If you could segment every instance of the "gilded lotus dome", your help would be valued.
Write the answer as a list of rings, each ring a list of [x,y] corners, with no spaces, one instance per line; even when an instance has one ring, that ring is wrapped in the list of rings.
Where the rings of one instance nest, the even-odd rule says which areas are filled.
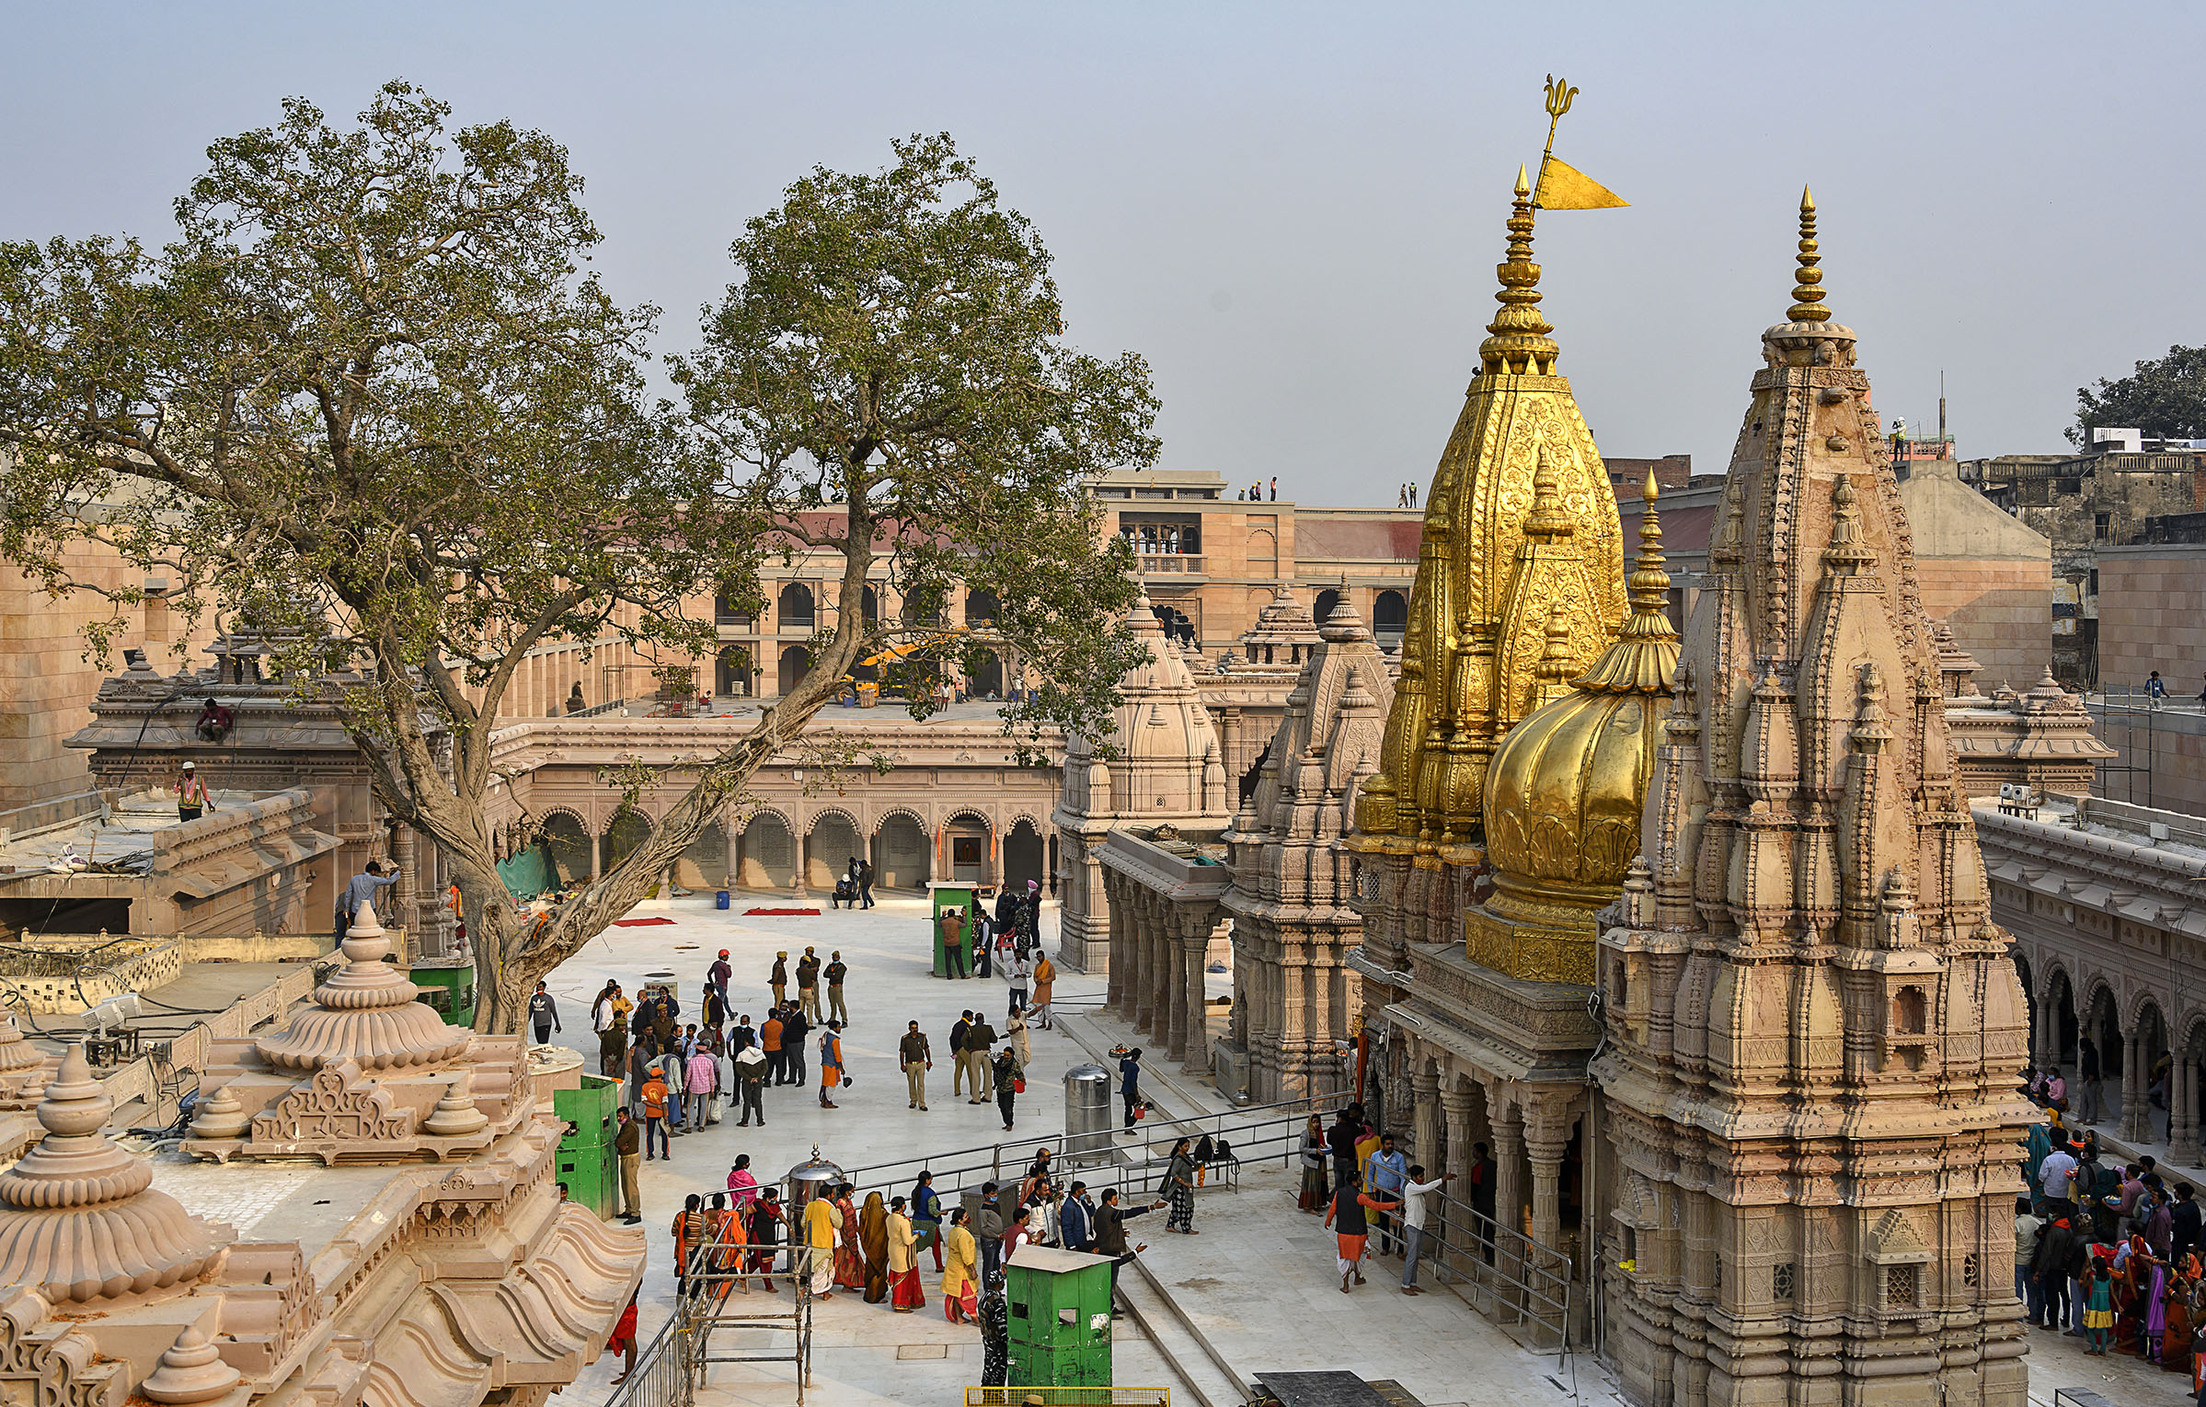
[[[1578,692],[1538,709],[1511,731],[1492,762],[1485,813],[1485,834],[1491,863],[1500,873],[1524,878],[1612,888],[1620,885],[1638,846],[1642,801],[1653,772],[1665,700],[1658,695]]]
[[[1664,611],[1669,581],[1663,567],[1652,475],[1648,476],[1640,555],[1629,583],[1633,611],[1621,635],[1566,694],[1536,709],[1511,729],[1491,762],[1483,817],[1488,853],[1500,886],[1585,888],[1615,891],[1638,850],[1643,799],[1653,772],[1678,651],[1676,634]]]

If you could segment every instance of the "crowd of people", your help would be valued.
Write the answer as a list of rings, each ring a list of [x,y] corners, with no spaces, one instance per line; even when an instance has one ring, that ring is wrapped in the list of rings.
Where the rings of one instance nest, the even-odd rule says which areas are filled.
[[[1421,1295],[1416,1279],[1423,1253],[1429,1196],[1457,1177],[1452,1171],[1428,1180],[1424,1166],[1410,1163],[1392,1134],[1382,1132],[1368,1119],[1364,1105],[1356,1102],[1339,1111],[1329,1129],[1318,1114],[1310,1116],[1299,1149],[1303,1173],[1297,1207],[1308,1213],[1323,1213],[1325,1225],[1336,1230],[1336,1263],[1344,1295],[1365,1282],[1360,1263],[1374,1254],[1400,1253],[1403,1258],[1402,1294]],[[1472,1207],[1490,1225],[1493,1215],[1493,1168],[1485,1143],[1475,1144],[1470,1175]]]
[[[2048,1116],[2029,1132],[2023,1168],[2030,1195],[2018,1199],[2015,1218],[2016,1290],[2035,1328],[2082,1338],[2087,1353],[2133,1355],[2174,1372],[2190,1372],[2195,1354],[2206,1349],[2206,1239],[2201,1236],[2201,1208],[2190,1183],[2165,1179],[2151,1155],[2125,1161],[2102,1155],[2097,1131],[2069,1129],[2069,1093],[2057,1070],[2030,1074],[2026,1087]]]

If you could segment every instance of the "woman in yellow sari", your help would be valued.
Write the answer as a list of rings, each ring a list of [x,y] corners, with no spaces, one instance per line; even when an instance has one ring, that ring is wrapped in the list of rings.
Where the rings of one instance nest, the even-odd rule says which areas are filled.
[[[967,1211],[959,1207],[951,1211],[948,1224],[943,1234],[945,1266],[942,1288],[946,1318],[953,1323],[965,1322],[974,1316],[978,1300],[977,1284],[978,1248],[974,1235],[966,1226]]]

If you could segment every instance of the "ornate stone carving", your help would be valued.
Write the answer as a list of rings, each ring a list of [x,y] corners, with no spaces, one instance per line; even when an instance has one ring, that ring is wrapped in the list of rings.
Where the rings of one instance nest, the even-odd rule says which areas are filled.
[[[416,1000],[420,990],[387,962],[392,943],[368,903],[363,903],[341,946],[349,962],[315,991],[316,1008],[300,1014],[287,1029],[258,1038],[254,1043],[263,1060],[280,1069],[307,1071],[347,1062],[369,1070],[425,1065],[453,1058],[466,1050],[470,1034],[445,1024],[433,1009]]]
[[[365,1077],[359,1067],[350,1060],[318,1069],[310,1081],[280,1098],[252,1120],[252,1139],[256,1145],[317,1144],[338,1142],[359,1143],[406,1138],[414,1132],[412,1111],[397,1108],[389,1092]]]

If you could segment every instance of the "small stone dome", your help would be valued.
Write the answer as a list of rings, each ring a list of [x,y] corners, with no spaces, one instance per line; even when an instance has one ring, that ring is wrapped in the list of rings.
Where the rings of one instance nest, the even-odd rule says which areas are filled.
[[[257,1038],[254,1047],[272,1067],[289,1071],[312,1071],[351,1060],[367,1071],[438,1064],[465,1052],[472,1034],[447,1025],[433,1009],[417,1000],[420,990],[387,962],[392,942],[365,901],[340,947],[349,961],[314,992],[316,1007],[300,1014],[287,1028]]]

